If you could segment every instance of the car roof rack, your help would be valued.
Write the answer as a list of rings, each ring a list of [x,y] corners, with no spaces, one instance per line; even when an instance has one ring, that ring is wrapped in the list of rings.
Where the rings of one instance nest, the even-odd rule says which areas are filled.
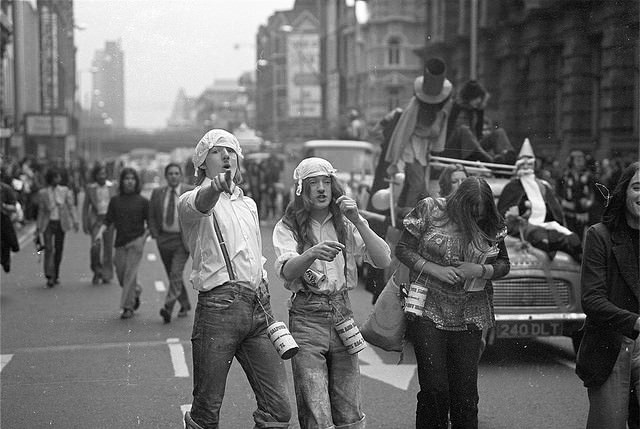
[[[443,169],[452,165],[459,164],[465,167],[465,169],[469,174],[483,176],[512,176],[515,172],[515,165],[492,163],[477,161],[470,161],[454,158],[450,158],[430,155],[429,159],[431,168],[438,169]]]

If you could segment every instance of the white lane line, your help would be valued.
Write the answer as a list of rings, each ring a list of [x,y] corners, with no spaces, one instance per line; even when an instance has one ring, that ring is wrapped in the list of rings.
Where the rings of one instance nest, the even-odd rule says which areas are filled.
[[[13,356],[13,354],[4,354],[0,355],[0,373],[4,367],[9,363]]]
[[[147,256],[147,260],[152,262],[157,260],[157,257],[155,253],[148,253]]]
[[[166,288],[164,282],[160,280],[154,282],[154,285],[157,292],[165,292],[166,290]]]
[[[173,364],[175,377],[189,377],[189,372],[185,357],[184,349],[181,343],[179,338],[168,338],[166,341],[170,350],[171,359]]]

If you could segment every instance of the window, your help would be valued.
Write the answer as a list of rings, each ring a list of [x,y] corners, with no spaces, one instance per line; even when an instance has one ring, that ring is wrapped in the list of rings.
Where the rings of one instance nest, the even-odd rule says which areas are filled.
[[[598,138],[600,133],[601,101],[601,78],[602,56],[602,50],[601,45],[602,39],[602,35],[600,34],[590,38],[590,56],[591,63],[590,68],[591,84],[590,88],[591,94],[590,107],[591,113],[590,122],[591,126],[590,133],[593,138]]]
[[[400,97],[399,90],[397,87],[393,87],[388,89],[388,103],[387,110],[390,111],[394,109],[400,105]]]
[[[388,42],[388,48],[387,61],[389,65],[399,65],[401,62],[401,40],[397,37],[391,37]]]
[[[431,0],[430,7],[430,13],[431,11],[429,22],[430,22],[430,26],[429,30],[431,34],[432,41],[437,42],[444,41],[446,16],[445,15],[445,0]]]

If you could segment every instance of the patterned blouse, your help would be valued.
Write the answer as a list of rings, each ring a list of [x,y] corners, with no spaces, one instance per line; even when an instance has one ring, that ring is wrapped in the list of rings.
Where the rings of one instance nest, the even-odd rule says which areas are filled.
[[[428,290],[423,316],[432,321],[438,329],[457,331],[480,329],[493,326],[495,322],[493,306],[491,281],[487,281],[485,287],[481,290],[470,292],[464,291],[464,282],[451,285],[425,273],[415,272],[413,268],[419,260],[423,259],[444,266],[454,266],[466,260],[472,262],[471,254],[479,254],[477,249],[472,243],[467,250],[462,247],[462,231],[448,219],[444,210],[446,199],[429,197],[420,201],[417,205],[405,218],[403,222],[405,229],[396,249],[396,255],[399,260],[411,269],[411,280],[427,286]],[[495,268],[492,278],[504,277],[509,271],[510,265],[504,239],[506,232],[506,227],[496,237],[495,242],[485,243],[487,249],[497,250],[496,260],[487,262]]]

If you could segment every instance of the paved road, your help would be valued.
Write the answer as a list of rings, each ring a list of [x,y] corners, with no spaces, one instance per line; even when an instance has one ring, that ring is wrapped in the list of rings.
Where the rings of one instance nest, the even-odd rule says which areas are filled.
[[[120,287],[116,284],[93,286],[89,272],[88,237],[80,233],[67,235],[60,285],[52,289],[45,289],[40,257],[33,253],[33,243],[26,241],[21,252],[13,255],[12,273],[3,274],[0,299],[2,369],[0,374],[1,402],[0,427],[9,429],[26,427],[159,428],[182,428],[182,413],[190,406],[192,385],[190,339],[192,316],[164,325],[158,313],[163,301],[166,278],[153,241],[147,243],[139,275],[143,284],[142,305],[134,318],[124,321],[119,319]],[[520,428],[580,428],[585,426],[587,406],[586,392],[573,372],[571,344],[567,339],[551,339],[543,342],[499,343],[486,353],[480,365],[480,429]],[[414,357],[409,346],[401,365],[396,365],[400,355],[369,347],[360,353],[364,410],[368,417],[368,428],[413,428],[417,382]],[[222,429],[251,428],[254,401],[247,382],[238,365],[233,363],[222,413]],[[263,233],[275,316],[286,322],[286,293],[272,270],[273,255],[270,244],[271,226],[264,224]],[[362,322],[371,309],[370,295],[360,287],[352,293],[356,320]],[[295,411],[290,366],[287,362],[292,406]],[[191,291],[191,299],[195,302],[195,292]]]

